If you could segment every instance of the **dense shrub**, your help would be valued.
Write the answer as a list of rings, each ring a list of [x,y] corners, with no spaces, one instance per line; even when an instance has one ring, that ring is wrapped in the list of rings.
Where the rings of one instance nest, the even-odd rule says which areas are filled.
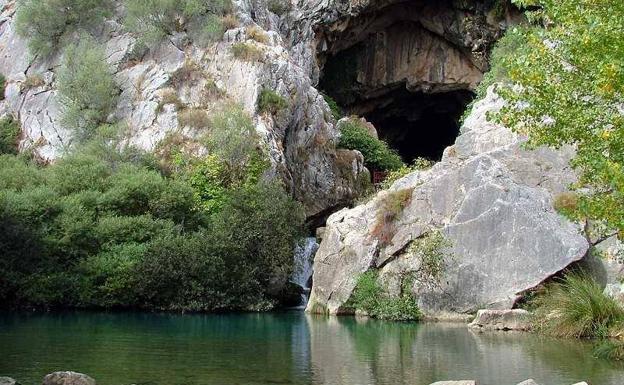
[[[158,42],[168,35],[181,31],[186,31],[200,43],[210,41],[221,38],[225,30],[221,17],[231,10],[231,0],[124,0],[127,14],[124,23],[127,29],[139,35],[142,42],[148,45],[152,45]]]
[[[341,123],[340,126],[341,135],[339,143],[339,147],[351,150],[357,150],[361,152],[364,157],[366,167],[372,170],[383,171],[387,171],[399,169],[404,165],[399,155],[393,150],[388,147],[387,143],[372,136],[364,126],[356,119],[351,119]]]
[[[18,2],[18,6],[16,18],[16,29],[19,34],[29,40],[29,47],[32,53],[46,55],[51,53],[62,43],[69,34],[81,30],[87,30],[100,25],[105,17],[110,14],[114,3],[110,0],[23,0]]]
[[[63,107],[62,123],[67,127],[74,130],[77,141],[83,142],[91,138],[98,126],[107,121],[108,117],[115,109],[119,93],[119,89],[114,80],[111,69],[107,63],[104,50],[90,39],[83,37],[79,43],[70,46],[66,49],[61,66],[58,72],[58,90],[59,100]]]
[[[17,149],[18,139],[20,132],[20,127],[19,123],[9,116],[9,117],[0,118],[0,154],[17,154]]]
[[[397,296],[393,297],[387,294],[380,283],[377,271],[373,270],[369,270],[358,277],[357,283],[352,295],[347,304],[349,306],[355,309],[364,311],[371,317],[395,321],[416,321],[422,318],[422,314],[411,292],[411,284],[413,280],[409,278],[404,279],[401,285],[401,293]]]
[[[3,100],[4,100],[5,96],[6,80],[5,76],[1,74],[0,75],[0,101]]]
[[[185,311],[201,311],[235,309],[269,309],[279,301],[283,287],[294,270],[293,251],[303,232],[304,217],[302,208],[278,184],[261,179],[270,164],[256,135],[252,120],[239,106],[226,106],[211,119],[210,136],[204,141],[210,155],[185,155],[178,140],[160,150],[173,152],[169,161],[176,164],[165,177],[160,171],[158,159],[122,144],[115,126],[105,125],[98,127],[92,140],[76,148],[52,165],[41,167],[11,155],[0,155],[0,304],[7,306],[125,307]]]
[[[590,277],[582,274],[569,274],[561,280],[550,285],[544,294],[537,297],[532,304],[537,307],[536,316],[536,328],[549,334],[564,337],[587,338],[606,337],[618,334],[624,327],[624,308],[614,299],[604,294],[601,286]]]
[[[287,107],[287,103],[285,99],[278,94],[276,92],[263,87],[258,97],[258,112],[265,113],[276,114]]]

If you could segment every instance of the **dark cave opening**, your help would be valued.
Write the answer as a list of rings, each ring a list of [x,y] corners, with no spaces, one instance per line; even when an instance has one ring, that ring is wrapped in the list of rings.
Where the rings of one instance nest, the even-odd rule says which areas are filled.
[[[464,111],[473,98],[473,93],[466,90],[450,91],[441,93],[429,94],[418,92],[413,93],[403,89],[391,93],[373,109],[361,114],[376,127],[379,137],[385,141],[398,152],[406,163],[410,163],[417,158],[424,158],[436,161],[441,159],[444,149],[453,144],[460,131],[460,120]]]

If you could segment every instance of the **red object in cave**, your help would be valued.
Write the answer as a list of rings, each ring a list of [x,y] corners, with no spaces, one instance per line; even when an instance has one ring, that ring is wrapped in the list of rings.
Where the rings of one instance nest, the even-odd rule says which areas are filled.
[[[388,173],[383,171],[373,171],[372,175],[372,179],[373,185],[377,186],[378,185],[384,182],[384,181],[388,175]]]

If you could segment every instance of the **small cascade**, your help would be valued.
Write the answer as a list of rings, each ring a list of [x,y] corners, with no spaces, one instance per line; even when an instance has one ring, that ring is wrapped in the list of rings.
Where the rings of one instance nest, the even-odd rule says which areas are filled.
[[[309,298],[311,287],[311,281],[313,273],[313,262],[314,256],[319,246],[315,237],[307,237],[301,244],[296,247],[294,255],[295,265],[296,270],[291,279],[291,281],[303,289],[300,308],[305,308]]]

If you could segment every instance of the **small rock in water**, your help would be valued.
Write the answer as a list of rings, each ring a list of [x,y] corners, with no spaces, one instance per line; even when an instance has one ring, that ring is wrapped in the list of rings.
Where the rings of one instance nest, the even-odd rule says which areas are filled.
[[[431,385],[476,385],[476,381],[472,380],[462,380],[460,381],[441,381],[430,384]]]
[[[516,330],[525,331],[530,329],[530,314],[528,311],[520,309],[513,309],[511,310],[479,310],[476,317],[470,325],[471,327],[476,328],[490,330]]]
[[[49,374],[44,377],[42,385],[96,385],[95,380],[87,375],[80,373],[69,371],[65,371],[61,372],[56,372]]]
[[[540,385],[538,384],[532,379],[528,379],[528,380],[522,382],[517,385]]]
[[[16,380],[12,379],[14,378],[6,377],[0,377],[0,385],[16,385]]]
[[[586,382],[580,382],[578,383],[572,385],[590,385]]]

